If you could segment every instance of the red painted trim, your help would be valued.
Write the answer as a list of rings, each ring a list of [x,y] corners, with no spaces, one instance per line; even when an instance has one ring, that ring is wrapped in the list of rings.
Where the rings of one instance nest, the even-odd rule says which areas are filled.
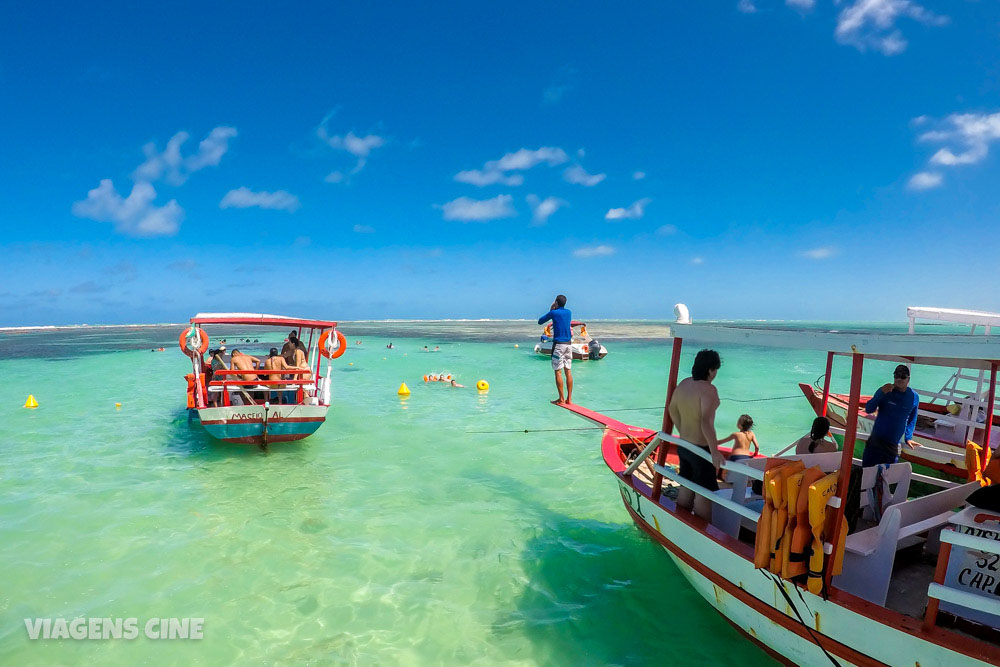
[[[830,387],[833,363],[834,356],[832,352],[828,352],[825,372],[823,394],[821,410],[822,411],[820,416],[826,416],[830,394]]]
[[[269,424],[295,423],[325,422],[325,417],[322,417],[272,418],[267,419]],[[263,419],[230,419],[208,420],[202,419],[201,422],[204,425],[233,424],[263,424]]]

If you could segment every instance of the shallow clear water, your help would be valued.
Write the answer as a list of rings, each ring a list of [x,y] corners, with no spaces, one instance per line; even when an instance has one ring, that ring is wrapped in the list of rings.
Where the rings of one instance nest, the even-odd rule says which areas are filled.
[[[599,452],[599,430],[548,403],[555,395],[548,359],[531,354],[538,328],[527,322],[453,323],[343,323],[350,349],[334,365],[334,403],[325,426],[304,442],[272,446],[271,451],[219,443],[186,419],[183,376],[191,367],[176,345],[180,327],[53,331],[0,335],[0,488],[0,563],[0,662],[8,664],[96,661],[103,663],[272,661],[374,663],[647,663],[666,660],[765,663],[770,659],[736,632],[690,588],[663,550],[633,527]],[[794,384],[814,381],[823,371],[824,355],[745,348],[722,349],[720,436],[746,411],[753,415],[764,451],[773,453],[806,431],[813,415]],[[612,413],[626,422],[657,426],[664,397],[669,350],[665,324],[609,322],[589,327],[611,351],[603,361],[574,364],[575,402]],[[23,618],[79,617],[204,617],[204,639],[197,641],[116,640],[102,641],[29,641]],[[422,375],[450,371],[467,389],[423,384]],[[244,333],[263,342],[242,346],[249,352],[265,350],[274,336],[260,329]],[[846,387],[847,363],[837,370],[834,389]],[[40,401],[36,411],[20,408],[29,392]],[[875,386],[890,372],[872,363]],[[395,392],[404,380],[413,391],[404,401]],[[472,388],[481,377],[492,385],[485,395]]]

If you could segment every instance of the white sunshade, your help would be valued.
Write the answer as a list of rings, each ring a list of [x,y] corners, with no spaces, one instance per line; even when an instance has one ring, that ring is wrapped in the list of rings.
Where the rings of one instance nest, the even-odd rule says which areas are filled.
[[[974,336],[966,334],[915,334],[844,330],[838,331],[785,327],[771,327],[740,324],[675,324],[671,324],[672,335],[698,344],[730,344],[833,352],[839,355],[863,354],[867,358],[928,365],[990,370],[992,361],[1000,361],[1000,335]]]
[[[907,319],[919,319],[973,325],[993,326],[1000,327],[1000,314],[984,311],[946,308],[926,307],[907,307]]]

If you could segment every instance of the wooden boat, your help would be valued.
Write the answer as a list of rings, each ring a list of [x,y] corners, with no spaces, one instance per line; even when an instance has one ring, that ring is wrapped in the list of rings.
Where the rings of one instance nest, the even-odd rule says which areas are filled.
[[[625,509],[636,525],[662,546],[693,587],[740,632],[784,663],[807,665],[953,665],[1000,664],[1000,601],[997,597],[1000,556],[1000,514],[963,506],[978,482],[963,484],[918,474],[906,460],[885,468],[882,473],[893,487],[876,513],[867,489],[877,485],[877,468],[853,469],[864,360],[872,359],[932,366],[960,364],[987,372],[990,402],[995,396],[1000,341],[976,337],[840,333],[675,323],[666,402],[677,385],[682,347],[686,341],[702,345],[750,344],[756,346],[823,350],[852,361],[847,424],[842,452],[764,457],[722,464],[730,484],[714,492],[683,478],[669,464],[681,447],[710,461],[707,451],[675,436],[667,410],[659,431],[630,425],[575,405],[562,406],[603,427],[601,446],[604,461],[615,481]],[[822,477],[809,496],[809,521],[816,547],[806,553],[810,563],[805,578],[785,579],[780,564],[793,561],[777,548],[779,566],[775,573],[766,531],[773,525],[790,530],[792,512],[782,516],[754,491],[753,482],[770,482],[781,468],[800,463]],[[710,522],[677,505],[664,490],[669,481],[711,501]],[[844,529],[849,488],[867,515],[852,533]],[[645,610],[654,618],[684,612],[672,607]],[[915,498],[910,485],[931,491]],[[981,444],[989,449],[990,432],[985,430]],[[851,485],[851,477],[860,475],[860,489]]]
[[[607,349],[597,340],[592,338],[588,332],[586,322],[573,320],[571,323],[572,339],[571,343],[573,359],[581,361],[603,359],[608,353]],[[540,342],[535,345],[534,353],[551,357],[553,346],[551,323],[546,325],[540,338]]]
[[[248,313],[203,313],[190,318],[191,325],[180,334],[180,348],[192,360],[192,372],[187,375],[187,406],[190,418],[197,418],[210,436],[227,442],[262,445],[302,439],[317,431],[324,422],[330,406],[331,382],[329,360],[325,376],[320,375],[322,358],[333,359],[342,355],[346,349],[344,337],[336,328],[337,322]],[[209,335],[202,325],[240,325],[254,328],[272,327],[283,336],[289,327],[296,330],[300,339],[306,346],[309,367],[293,370],[269,371],[259,368],[250,373],[238,370],[211,370],[211,360],[205,356],[209,346]]]
[[[985,420],[987,379],[983,370],[966,369],[958,366],[938,391],[914,388],[922,399],[919,406],[914,438],[921,446],[916,449],[902,448],[901,457],[908,461],[963,479],[967,477],[965,462],[965,446],[968,441],[981,441]],[[978,311],[910,306],[907,310],[909,325],[908,334],[915,334],[916,321],[923,320],[969,326],[969,335],[975,335],[978,328],[983,328],[986,337],[991,336],[993,327],[1000,326],[1000,314]],[[846,426],[849,398],[846,394],[829,392],[829,380],[825,380],[827,386],[823,389],[800,382],[798,386],[817,415],[827,416],[833,424],[842,428]],[[868,415],[863,410],[859,412],[857,428],[866,437],[873,426],[875,415]],[[993,413],[992,418],[993,427],[1000,427],[1000,415]],[[861,396],[862,406],[871,396]],[[996,440],[1000,432],[995,429],[992,438]],[[824,377],[829,378],[829,370]]]

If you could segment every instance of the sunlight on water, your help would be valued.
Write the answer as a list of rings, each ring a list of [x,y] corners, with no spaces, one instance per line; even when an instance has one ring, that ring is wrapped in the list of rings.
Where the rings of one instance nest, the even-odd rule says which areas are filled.
[[[548,359],[531,354],[538,328],[528,323],[344,323],[350,349],[334,364],[334,404],[324,428],[304,442],[273,446],[266,456],[254,447],[219,444],[186,419],[183,375],[191,368],[175,345],[179,327],[0,334],[0,442],[5,452],[0,474],[0,548],[5,574],[0,603],[0,663],[71,662],[399,662],[650,663],[658,661],[766,663],[769,658],[745,640],[690,588],[664,552],[633,527],[598,450],[598,430],[535,431],[539,429],[586,429],[588,424],[547,403],[555,396]],[[765,451],[774,452],[806,431],[813,416],[795,383],[812,383],[823,371],[823,354],[735,348],[722,350],[720,436],[749,411]],[[611,413],[624,421],[655,427],[661,418],[669,350],[665,323],[592,323],[590,329],[611,351],[604,361],[575,364],[576,402]],[[204,617],[204,640],[28,641],[23,618],[76,617]],[[424,384],[424,373],[450,371],[467,389]],[[245,351],[261,352],[279,340],[258,329]],[[837,370],[834,389],[846,389],[847,363]],[[36,411],[20,408],[29,392],[41,403]],[[405,380],[414,393],[402,401],[395,390]],[[487,395],[472,388],[480,377],[491,383]],[[874,385],[887,373],[873,363]]]

